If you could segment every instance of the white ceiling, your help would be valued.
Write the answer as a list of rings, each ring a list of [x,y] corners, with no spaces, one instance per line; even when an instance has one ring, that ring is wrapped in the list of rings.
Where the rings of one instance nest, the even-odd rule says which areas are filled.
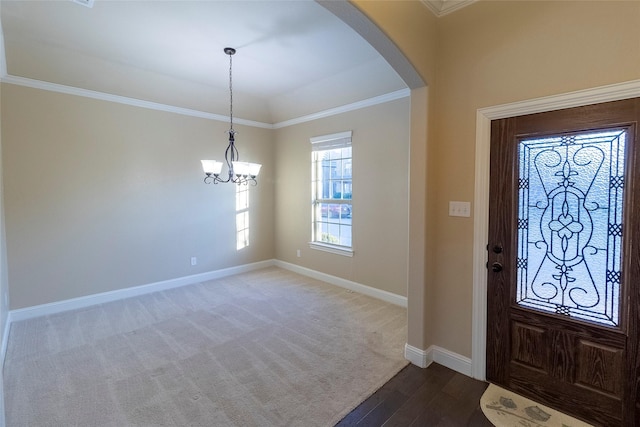
[[[217,114],[229,115],[229,59],[222,49],[228,46],[238,49],[233,62],[234,117],[273,124],[405,89],[408,87],[382,56],[352,29],[319,4],[311,0],[279,1],[262,0],[244,1],[120,1],[96,0],[91,8],[66,0],[50,1],[1,0],[0,9],[8,75],[63,85]]]

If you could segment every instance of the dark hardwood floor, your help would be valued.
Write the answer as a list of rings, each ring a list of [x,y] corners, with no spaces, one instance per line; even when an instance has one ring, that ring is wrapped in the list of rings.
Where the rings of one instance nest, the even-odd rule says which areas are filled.
[[[353,426],[398,426],[424,427],[429,426],[492,426],[480,409],[480,398],[488,384],[463,375],[433,362],[428,368],[423,369],[410,364],[339,422],[336,427]]]

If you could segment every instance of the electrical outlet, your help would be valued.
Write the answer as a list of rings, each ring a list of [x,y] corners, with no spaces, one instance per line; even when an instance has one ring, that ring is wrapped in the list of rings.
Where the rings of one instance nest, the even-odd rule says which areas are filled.
[[[470,202],[450,201],[449,204],[449,216],[466,217],[470,217]]]
[[[193,266],[197,265],[197,257],[191,257],[191,266]]]
[[[297,257],[301,257],[301,250],[299,249],[297,249]]]

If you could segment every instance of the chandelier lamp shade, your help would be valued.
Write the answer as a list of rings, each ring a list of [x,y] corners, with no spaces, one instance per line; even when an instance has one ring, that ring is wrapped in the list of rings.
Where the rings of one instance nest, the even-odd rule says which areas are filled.
[[[239,161],[239,152],[235,145],[235,136],[237,133],[233,127],[233,101],[232,78],[232,57],[236,52],[235,48],[226,47],[223,52],[229,56],[229,81],[230,103],[230,128],[228,131],[228,145],[225,151],[224,158],[224,162],[213,160],[201,160],[202,165],[205,175],[204,182],[208,184],[228,183],[228,182],[247,185],[248,184],[257,185],[256,177],[258,176],[261,166],[260,164]],[[222,169],[225,162],[229,173],[225,175],[222,173]]]

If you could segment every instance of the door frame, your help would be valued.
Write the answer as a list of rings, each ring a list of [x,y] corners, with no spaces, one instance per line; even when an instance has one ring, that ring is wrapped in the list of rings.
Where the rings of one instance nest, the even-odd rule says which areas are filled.
[[[475,175],[474,204],[473,271],[472,343],[471,373],[473,378],[486,381],[486,337],[487,315],[487,253],[486,246],[488,242],[489,173],[491,121],[516,116],[556,110],[625,99],[640,97],[640,79],[627,82],[604,86],[573,92],[478,109],[476,116]]]

